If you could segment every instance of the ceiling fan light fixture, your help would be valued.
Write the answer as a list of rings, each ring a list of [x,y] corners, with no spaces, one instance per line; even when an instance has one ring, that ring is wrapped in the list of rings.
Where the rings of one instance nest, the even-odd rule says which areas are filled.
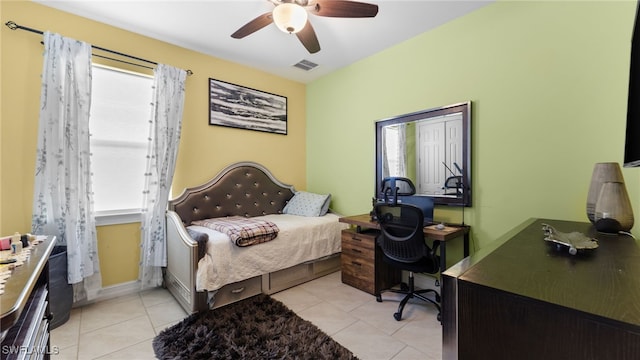
[[[306,10],[302,7],[293,3],[282,3],[275,7],[273,11],[273,20],[276,25],[281,31],[292,34],[302,30],[307,22],[308,15]]]

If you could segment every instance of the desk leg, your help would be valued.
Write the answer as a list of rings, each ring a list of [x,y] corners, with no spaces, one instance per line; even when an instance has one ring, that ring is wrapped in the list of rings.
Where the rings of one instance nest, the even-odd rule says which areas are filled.
[[[468,231],[464,234],[463,241],[463,257],[465,258],[469,256],[470,254],[470,240],[469,233]]]
[[[440,241],[440,278],[442,275],[446,270],[446,245],[447,241]]]

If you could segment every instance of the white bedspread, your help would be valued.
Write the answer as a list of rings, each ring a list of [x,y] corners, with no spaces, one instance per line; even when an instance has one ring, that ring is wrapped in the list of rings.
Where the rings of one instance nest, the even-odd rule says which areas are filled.
[[[267,273],[272,272],[337,253],[341,251],[341,230],[348,226],[338,222],[339,216],[331,212],[321,217],[307,217],[283,214],[260,216],[255,219],[263,219],[275,223],[280,230],[277,237],[272,241],[247,247],[238,247],[231,242],[227,235],[205,227],[192,225],[188,227],[196,231],[207,233],[209,237],[206,255],[199,261],[196,279],[196,291],[214,291],[225,285]]]

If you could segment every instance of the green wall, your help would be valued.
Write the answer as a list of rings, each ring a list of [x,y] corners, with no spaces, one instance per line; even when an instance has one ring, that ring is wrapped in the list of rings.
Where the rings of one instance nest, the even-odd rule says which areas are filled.
[[[585,204],[594,162],[621,161],[623,157],[630,42],[636,3],[632,1],[500,1],[313,82],[307,88],[307,186],[312,191],[333,193],[333,209],[345,215],[369,212],[374,188],[374,122],[387,117],[472,100],[472,165],[473,207],[465,210],[464,221],[472,226],[472,240],[476,249],[486,245],[510,229],[531,217],[586,221]],[[639,169],[623,169],[634,210],[640,211]],[[437,208],[435,216],[438,220],[461,221],[461,208]]]

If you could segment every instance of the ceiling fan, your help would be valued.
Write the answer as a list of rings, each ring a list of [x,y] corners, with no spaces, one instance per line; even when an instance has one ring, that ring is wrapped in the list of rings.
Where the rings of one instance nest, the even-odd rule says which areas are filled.
[[[231,35],[232,38],[241,39],[259,30],[273,22],[278,28],[284,32],[296,35],[306,49],[311,53],[317,53],[320,49],[320,45],[314,30],[308,18],[308,12],[318,16],[331,17],[352,18],[375,17],[378,12],[378,5],[354,1],[338,0],[268,0],[276,6],[273,11],[261,15],[250,21]]]

